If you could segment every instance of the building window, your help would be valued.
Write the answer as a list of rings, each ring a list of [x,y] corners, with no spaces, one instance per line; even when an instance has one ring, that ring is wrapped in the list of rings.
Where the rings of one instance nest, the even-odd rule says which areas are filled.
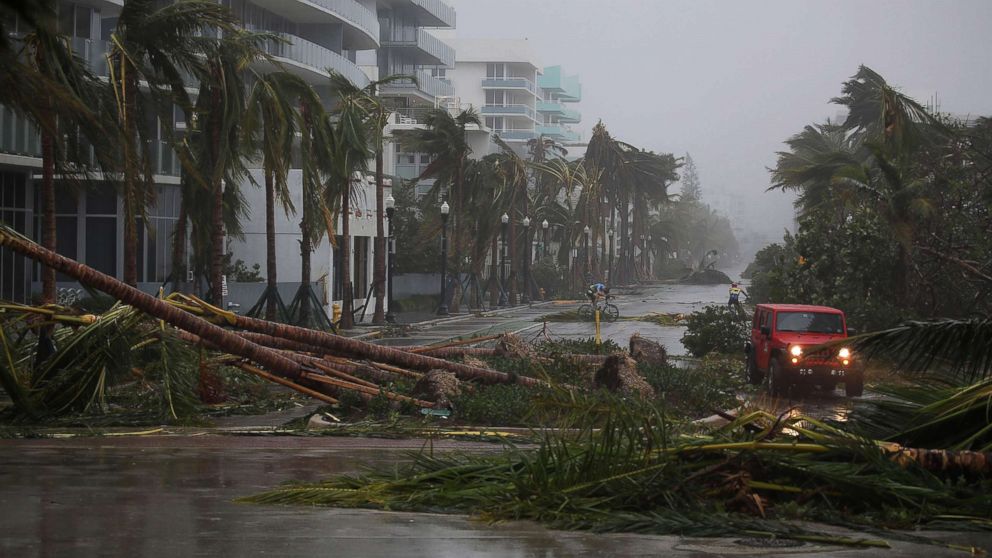
[[[502,79],[507,76],[505,63],[487,63],[487,78],[492,79]]]

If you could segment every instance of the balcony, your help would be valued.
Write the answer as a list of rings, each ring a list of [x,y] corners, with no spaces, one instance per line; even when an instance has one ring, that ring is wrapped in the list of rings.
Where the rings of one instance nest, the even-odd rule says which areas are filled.
[[[450,97],[455,95],[454,86],[449,82],[433,76],[427,70],[417,70],[415,74],[418,83],[415,85],[412,81],[402,80],[382,85],[380,93],[384,95],[402,96],[411,95],[417,95],[427,102],[432,103],[439,97]]]
[[[385,30],[380,37],[381,48],[402,48],[410,51],[415,64],[428,65],[437,65],[449,67],[453,67],[455,63],[455,52],[452,47],[421,28],[417,28],[416,38],[402,38],[386,36]]]
[[[298,23],[315,24],[342,24],[344,33],[343,41],[344,47],[349,50],[366,50],[378,48],[380,31],[379,21],[376,13],[368,9],[356,0],[252,0],[252,3],[273,13]]]
[[[32,122],[7,107],[0,106],[0,152],[15,155],[30,157],[41,157],[41,149],[40,134]]]
[[[552,66],[544,68],[542,75],[538,76],[538,86],[545,90],[556,94],[557,98],[561,101],[568,102],[577,102],[581,100],[581,85],[577,76],[563,76],[561,66]]]
[[[577,123],[581,122],[581,114],[579,111],[572,109],[565,109],[559,117],[559,121],[563,123]]]
[[[538,135],[536,131],[532,129],[506,129],[504,130],[494,130],[493,133],[505,141],[527,141],[536,138]]]
[[[500,89],[525,90],[536,96],[536,85],[530,80],[523,77],[504,77],[498,78],[488,77],[482,79],[482,89]]]
[[[556,115],[564,114],[565,110],[564,106],[559,101],[553,101],[539,100],[537,103],[537,112]]]
[[[369,80],[365,73],[356,65],[345,57],[326,48],[296,36],[283,33],[278,35],[287,42],[268,41],[264,44],[265,50],[279,62],[283,64],[287,70],[315,84],[324,84],[329,75],[327,69],[334,70],[341,74],[354,84],[360,87],[368,86]]]
[[[549,137],[558,141],[569,142],[576,142],[580,141],[580,134],[560,125],[548,124],[538,126],[536,132],[541,135]]]
[[[87,68],[96,76],[108,76],[108,63],[106,57],[108,50],[108,42],[81,38],[77,37],[71,37],[71,48],[86,64]]]
[[[480,108],[482,116],[502,116],[506,117],[519,116],[526,117],[536,121],[536,115],[534,109],[527,105],[517,104],[509,105],[486,105]]]
[[[454,8],[446,4],[440,0],[410,0],[411,4],[415,5],[418,9],[419,21],[420,24],[427,27],[437,27],[454,28],[456,25],[456,12]]]

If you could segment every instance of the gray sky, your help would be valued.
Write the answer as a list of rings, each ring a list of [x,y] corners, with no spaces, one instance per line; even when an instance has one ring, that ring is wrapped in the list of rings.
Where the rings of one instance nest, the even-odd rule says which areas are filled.
[[[761,227],[779,232],[792,218],[782,193],[761,194],[769,184],[767,171],[783,141],[809,123],[835,117],[840,109],[827,103],[840,92],[840,85],[864,63],[922,102],[937,94],[942,111],[992,116],[992,0],[899,1],[855,0],[813,2],[800,0],[749,2],[730,1],[576,0],[458,0],[458,37],[527,38],[545,65],[563,64],[568,72],[579,74],[583,83],[582,122],[578,127],[586,138],[594,122],[601,118],[614,136],[644,148],[679,154],[690,152],[696,162],[704,193],[727,188],[739,193],[744,202],[772,202],[783,219],[769,218]]]

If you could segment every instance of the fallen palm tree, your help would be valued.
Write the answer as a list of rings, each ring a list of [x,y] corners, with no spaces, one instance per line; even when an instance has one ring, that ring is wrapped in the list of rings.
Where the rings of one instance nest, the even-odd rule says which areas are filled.
[[[554,528],[695,536],[747,536],[791,539],[852,546],[887,547],[885,539],[903,539],[974,551],[971,547],[953,545],[893,529],[992,529],[992,498],[988,462],[981,468],[932,468],[932,455],[857,437],[800,415],[777,417],[756,411],[720,429],[702,432],[681,423],[638,398],[583,397],[564,392],[551,394],[543,404],[557,409],[570,408],[571,430],[546,431],[538,449],[510,447],[494,455],[418,455],[409,466],[351,476],[338,476],[320,483],[286,485],[245,500],[263,504],[384,508],[397,511],[425,511],[472,514],[488,520],[533,519]],[[876,539],[820,531],[811,521],[875,534]],[[946,457],[964,464],[964,454]],[[977,464],[975,453],[965,454]]]

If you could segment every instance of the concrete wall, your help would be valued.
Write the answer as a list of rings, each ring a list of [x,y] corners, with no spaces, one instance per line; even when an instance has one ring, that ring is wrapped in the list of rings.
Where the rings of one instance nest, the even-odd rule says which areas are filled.
[[[416,295],[435,295],[439,294],[440,288],[440,273],[408,273],[394,275],[393,294],[396,299],[400,299]]]

